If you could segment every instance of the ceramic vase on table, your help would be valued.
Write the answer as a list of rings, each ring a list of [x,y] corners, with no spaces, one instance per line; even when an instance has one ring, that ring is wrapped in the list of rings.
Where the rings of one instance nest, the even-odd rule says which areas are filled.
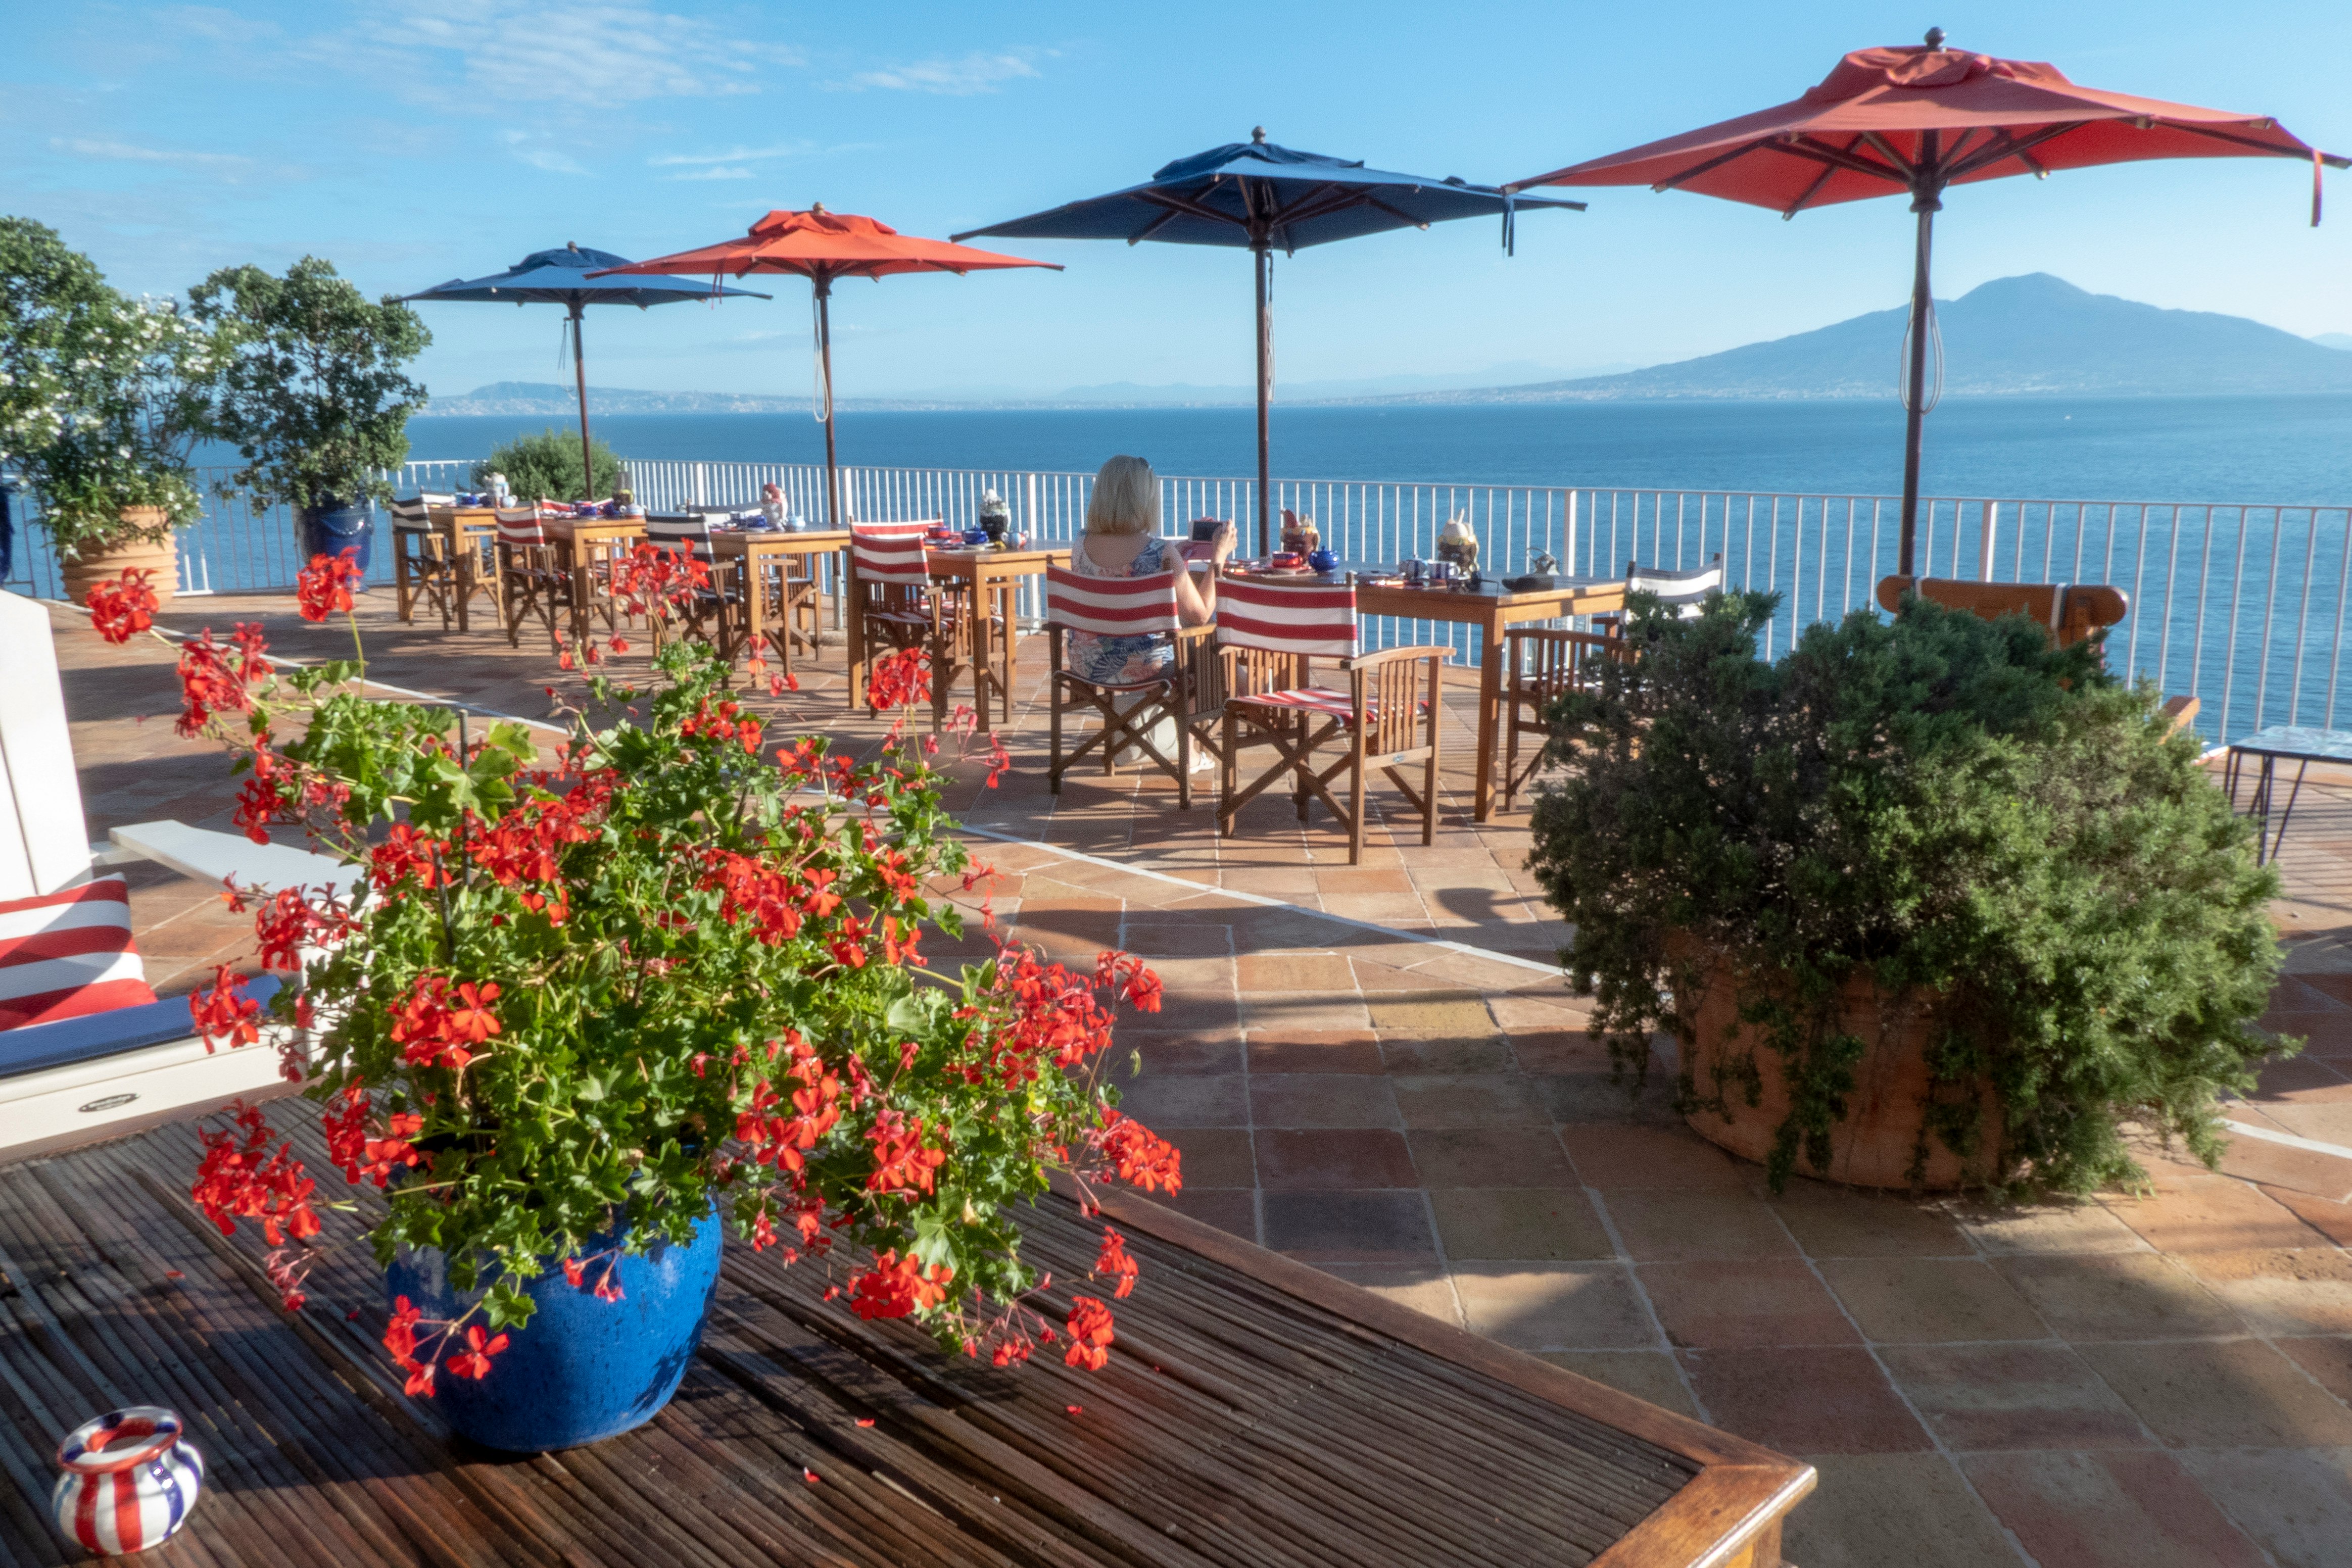
[[[183,1422],[175,1413],[161,1406],[137,1406],[112,1410],[78,1427],[60,1445],[57,1458],[62,1472],[52,1494],[53,1513],[62,1535],[95,1554],[114,1555],[141,1552],[160,1544],[184,1525],[201,1492],[205,1472],[201,1453],[183,1437]]]

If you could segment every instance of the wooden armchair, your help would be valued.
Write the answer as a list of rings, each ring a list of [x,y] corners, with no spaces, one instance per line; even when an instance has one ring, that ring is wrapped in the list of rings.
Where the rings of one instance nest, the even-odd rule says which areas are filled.
[[[851,701],[862,704],[872,663],[882,652],[920,648],[929,655],[935,731],[945,724],[950,685],[967,663],[964,616],[970,608],[952,585],[934,581],[929,575],[924,539],[934,524],[921,520],[878,523],[852,522],[852,571],[850,612],[860,631],[862,654],[851,667]]]
[[[682,515],[647,516],[645,526],[645,538],[656,549],[686,553],[703,563],[708,572],[708,586],[694,591],[676,605],[680,634],[708,640],[730,664],[749,632],[739,561],[719,559],[710,541],[710,515],[691,513]]]
[[[562,646],[558,623],[570,624],[572,584],[561,559],[559,547],[536,506],[496,510],[495,556],[500,614],[509,634],[510,647],[518,647],[525,616],[537,616],[549,636],[551,652],[560,653]]]
[[[1354,587],[1263,582],[1231,578],[1221,586],[1216,643],[1228,659],[1221,744],[1220,834],[1231,837],[1238,811],[1277,781],[1289,780],[1301,823],[1308,820],[1309,800],[1318,800],[1348,826],[1349,864],[1360,863],[1368,812],[1367,769],[1380,768],[1422,815],[1423,845],[1433,842],[1442,718],[1441,673],[1451,649],[1423,644],[1359,654]],[[1246,788],[1239,784],[1238,764],[1244,747],[1255,742],[1272,748],[1275,763]],[[1309,685],[1313,660],[1335,660],[1347,689]],[[1413,762],[1423,765],[1418,789],[1398,769]],[[1332,787],[1345,774],[1347,793],[1344,806]]]
[[[1213,625],[1184,627],[1178,617],[1175,570],[1137,579],[1097,579],[1057,566],[1046,570],[1046,623],[1051,646],[1049,792],[1059,795],[1062,777],[1089,753],[1099,749],[1103,773],[1112,774],[1119,752],[1132,747],[1176,780],[1180,809],[1191,808],[1192,760],[1197,747],[1217,755],[1216,727],[1223,717],[1219,680],[1202,678],[1219,672]],[[1174,663],[1166,675],[1136,683],[1096,683],[1066,667],[1065,636],[1072,631],[1103,636],[1166,636],[1173,645]],[[1092,713],[1101,727],[1072,750],[1064,751],[1065,718],[1071,713]],[[1164,725],[1172,727],[1176,756],[1171,759],[1155,742],[1155,733]]]
[[[418,601],[429,602],[438,612],[446,632],[459,612],[458,557],[451,532],[436,525],[432,511],[454,506],[455,495],[425,493],[412,498],[393,500],[388,508],[391,520],[397,617],[404,624],[412,622]]]
[[[1503,810],[1512,810],[1517,792],[1528,783],[1540,766],[1550,734],[1549,711],[1564,694],[1593,683],[1598,661],[1628,657],[1628,645],[1622,637],[1544,626],[1519,626],[1506,630],[1503,652],[1506,665],[1502,735],[1505,755],[1500,775]],[[1522,764],[1522,737],[1534,737]]]

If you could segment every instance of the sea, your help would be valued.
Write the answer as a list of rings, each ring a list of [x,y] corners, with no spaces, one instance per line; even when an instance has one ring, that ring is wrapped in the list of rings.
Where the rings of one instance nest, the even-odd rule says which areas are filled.
[[[1887,496],[1901,491],[1904,413],[1893,398],[1809,401],[1684,401],[1475,405],[1276,406],[1272,471],[1279,478]],[[1948,398],[1927,418],[1922,487],[1927,495],[2097,501],[2239,502],[2340,506],[2352,502],[2352,393],[2287,396],[2084,398],[2032,396]],[[1145,456],[1163,476],[1239,477],[1255,473],[1254,410],[1223,407],[838,412],[839,461],[855,465],[1090,472],[1115,453]],[[625,458],[802,463],[823,461],[823,428],[806,413],[609,415],[593,421],[595,433]],[[415,459],[478,458],[504,438],[572,422],[550,416],[442,416],[426,413],[409,422]]]

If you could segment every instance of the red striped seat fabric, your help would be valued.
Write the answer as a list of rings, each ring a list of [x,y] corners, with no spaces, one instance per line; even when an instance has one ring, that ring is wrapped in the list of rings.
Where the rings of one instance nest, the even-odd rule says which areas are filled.
[[[1320,687],[1309,687],[1266,693],[1259,693],[1233,698],[1234,703],[1307,711],[1352,723],[1353,701],[1350,693]],[[1376,716],[1368,702],[1367,719]]]
[[[648,516],[645,524],[646,540],[660,550],[691,555],[708,563],[716,561],[710,540],[709,518],[703,514],[688,514],[681,516]]]
[[[494,515],[498,537],[502,544],[518,548],[541,546],[548,542],[548,537],[541,514],[536,507],[510,508],[495,508]]]
[[[1050,565],[1046,571],[1047,621],[1069,630],[1109,637],[1171,634],[1180,625],[1175,586],[1177,574],[1174,570],[1140,578],[1106,578],[1083,575],[1071,569]]]
[[[1217,641],[1223,644],[1313,657],[1349,658],[1357,653],[1356,597],[1352,585],[1273,584],[1235,578],[1218,585]]]
[[[132,942],[127,885],[121,876],[110,876],[30,899],[0,902],[0,1030],[154,1003],[156,998],[145,979],[142,962]]]
[[[851,523],[853,564],[859,580],[906,585],[919,585],[928,580],[924,538],[931,525],[926,521],[889,523]]]

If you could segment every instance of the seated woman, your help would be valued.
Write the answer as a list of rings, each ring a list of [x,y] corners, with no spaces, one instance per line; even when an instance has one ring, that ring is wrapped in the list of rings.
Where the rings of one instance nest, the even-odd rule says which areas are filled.
[[[1233,552],[1236,537],[1229,523],[1218,533],[1208,570],[1196,582],[1181,552],[1181,542],[1160,537],[1160,500],[1157,477],[1145,459],[1119,455],[1100,468],[1087,507],[1085,531],[1071,551],[1071,570],[1082,576],[1139,579],[1178,570],[1175,586],[1180,620],[1186,625],[1205,625],[1215,619],[1217,569]],[[1165,677],[1173,668],[1174,650],[1169,640],[1159,635],[1107,636],[1073,630],[1065,635],[1066,668],[1084,680],[1108,685],[1142,684]]]

